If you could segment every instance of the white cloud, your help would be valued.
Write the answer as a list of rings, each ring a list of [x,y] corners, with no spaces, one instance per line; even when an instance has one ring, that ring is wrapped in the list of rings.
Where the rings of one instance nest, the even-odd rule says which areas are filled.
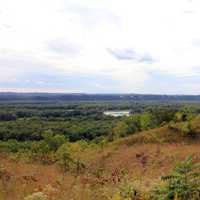
[[[1,72],[0,77],[11,81],[18,77],[22,74],[31,73],[34,67],[32,63],[38,63],[38,74],[41,74],[41,67],[43,71],[54,70],[60,73],[77,73],[92,76],[105,76],[113,80],[118,81],[117,90],[120,92],[149,92],[156,90],[148,87],[147,82],[153,78],[151,72],[157,71],[177,78],[191,76],[196,76],[200,70],[199,48],[200,32],[199,22],[200,18],[200,2],[197,0],[190,1],[186,0],[126,0],[122,1],[110,0],[43,0],[20,0],[16,1],[8,0],[0,0],[0,66]],[[137,59],[116,59],[107,49],[120,50],[133,49],[136,54]],[[186,92],[191,92],[191,88],[188,83],[188,87],[184,86]],[[143,62],[148,58],[152,58],[152,62]],[[72,92],[79,90],[78,85],[77,88],[71,88]],[[164,88],[158,88],[158,91],[163,92]],[[197,87],[193,87],[194,94]],[[117,85],[112,85],[115,90]],[[178,94],[181,88],[177,88]],[[28,67],[23,67],[25,63]],[[101,88],[105,87],[101,84]]]

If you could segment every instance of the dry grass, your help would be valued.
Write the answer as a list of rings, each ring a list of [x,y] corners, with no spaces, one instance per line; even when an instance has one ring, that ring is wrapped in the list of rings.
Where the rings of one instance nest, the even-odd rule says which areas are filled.
[[[23,200],[25,196],[38,191],[44,192],[48,197],[49,200],[73,200],[106,200],[106,194],[112,194],[115,190],[116,186],[122,181],[124,172],[126,172],[126,176],[130,180],[134,180],[138,187],[143,190],[148,190],[153,187],[153,185],[159,182],[160,176],[165,175],[172,169],[177,162],[192,154],[196,162],[200,162],[200,142],[184,138],[178,135],[176,131],[170,129],[167,126],[143,132],[139,134],[120,140],[109,145],[103,149],[89,149],[81,154],[80,156],[85,162],[87,167],[84,173],[78,176],[77,176],[71,172],[65,175],[60,170],[56,164],[52,165],[43,165],[35,163],[29,164],[21,162],[11,161],[7,155],[0,155],[1,164],[4,168],[1,167],[0,180],[0,199],[11,200]]]
[[[124,139],[117,141],[120,145],[124,144],[128,145],[141,144],[157,143],[177,141],[178,140],[180,141],[175,132],[171,130],[166,126],[164,127],[158,128],[141,132],[142,133],[135,134]]]
[[[90,151],[90,159],[88,156],[88,171],[84,174],[76,177],[71,174],[64,176],[56,165],[46,165],[35,164],[17,163],[1,157],[1,163],[5,167],[5,171],[10,177],[5,181],[1,180],[1,198],[8,200],[22,199],[29,194],[38,191],[42,191],[48,185],[49,185],[56,190],[55,199],[68,199],[69,197],[75,199],[82,199],[84,200],[91,199],[95,196],[96,200],[102,196],[97,192],[101,193],[101,189],[107,187],[107,188],[115,186],[120,180],[120,174],[124,169],[128,174],[129,179],[137,181],[141,188],[147,190],[159,181],[159,177],[166,174],[171,170],[178,160],[182,160],[187,156],[193,154],[196,161],[200,161],[200,157],[199,144],[137,144],[132,146],[122,145],[117,148],[109,147],[102,152],[95,150],[92,154]],[[105,169],[104,174],[103,172],[99,178],[95,173],[100,169]],[[53,195],[51,198],[54,199]]]

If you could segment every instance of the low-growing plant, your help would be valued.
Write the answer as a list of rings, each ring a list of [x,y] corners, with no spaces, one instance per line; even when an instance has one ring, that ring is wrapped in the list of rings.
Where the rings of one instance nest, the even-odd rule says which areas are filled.
[[[142,195],[134,186],[134,184],[126,181],[126,182],[120,185],[118,189],[118,193],[117,191],[116,193],[112,195],[113,196],[108,199],[112,200],[138,200],[142,199]]]
[[[24,198],[24,200],[47,200],[47,196],[42,192],[36,192],[32,194],[27,196],[27,197]]]

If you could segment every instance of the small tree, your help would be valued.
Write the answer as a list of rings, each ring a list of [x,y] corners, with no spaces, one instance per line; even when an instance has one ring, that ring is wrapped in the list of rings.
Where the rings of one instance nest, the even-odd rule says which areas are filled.
[[[64,172],[64,175],[68,170],[69,172],[70,166],[74,161],[72,157],[72,153],[70,144],[68,143],[63,144],[58,150],[57,149],[56,155],[58,162],[59,166],[60,165]]]
[[[59,166],[60,165],[64,172],[64,174],[71,169],[74,169],[75,166],[75,169],[76,175],[80,174],[80,173],[85,167],[85,165],[81,159],[81,153],[84,151],[85,147],[83,144],[84,143],[80,143],[76,142],[77,143],[69,144],[71,143],[66,143],[64,144],[57,150],[56,155],[58,162]]]
[[[82,143],[84,142],[75,142],[77,143],[73,143],[71,146],[71,153],[73,157],[73,163],[75,166],[76,175],[79,175],[81,172],[85,167],[85,165],[81,158],[81,154],[85,149],[86,148],[85,144]]]

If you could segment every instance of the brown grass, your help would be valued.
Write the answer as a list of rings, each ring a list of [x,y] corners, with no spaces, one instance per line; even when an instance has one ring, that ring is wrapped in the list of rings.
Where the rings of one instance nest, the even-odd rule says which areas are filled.
[[[84,173],[78,176],[76,176],[71,172],[63,176],[63,174],[57,165],[44,165],[35,163],[29,164],[21,162],[16,162],[8,158],[8,155],[1,155],[0,160],[4,168],[1,167],[0,180],[0,199],[13,200],[23,200],[25,196],[38,191],[44,192],[48,187],[53,188],[53,192],[48,194],[48,200],[62,200],[66,199],[81,200],[102,200],[106,199],[104,193],[113,193],[116,187],[122,180],[123,176],[122,177],[123,172],[126,172],[129,180],[134,180],[142,190],[150,190],[154,185],[160,181],[160,176],[165,175],[171,170],[177,162],[184,159],[189,155],[194,155],[195,162],[200,162],[200,142],[184,138],[178,135],[176,131],[170,129],[166,126],[163,127],[143,132],[139,134],[122,139],[109,145],[103,149],[90,149],[80,155],[81,158],[84,159],[87,167]]]
[[[56,165],[48,165],[17,163],[5,158],[1,158],[1,162],[5,168],[10,177],[6,182],[1,181],[1,189],[2,199],[11,200],[23,199],[23,197],[36,191],[42,191],[48,184],[57,191],[56,198],[65,199],[66,195],[69,197],[72,196],[77,196],[76,199],[81,199],[81,197],[86,198],[83,200],[91,199],[87,193],[87,187],[100,186],[113,186],[119,182],[120,182],[120,172],[124,170],[128,171],[128,177],[131,179],[139,182],[140,186],[148,190],[150,188],[159,181],[160,176],[167,174],[179,160],[183,160],[187,156],[193,154],[195,158],[195,161],[200,161],[200,144],[195,144],[137,144],[132,146],[122,145],[114,149],[110,147],[103,152],[93,152],[93,155],[97,155],[95,159],[91,155],[91,161],[88,157],[88,171],[84,174],[76,177],[71,174],[67,174],[63,180],[63,175]],[[106,171],[100,177],[97,177],[94,172],[102,168]],[[82,194],[80,197],[80,191],[82,191]]]

